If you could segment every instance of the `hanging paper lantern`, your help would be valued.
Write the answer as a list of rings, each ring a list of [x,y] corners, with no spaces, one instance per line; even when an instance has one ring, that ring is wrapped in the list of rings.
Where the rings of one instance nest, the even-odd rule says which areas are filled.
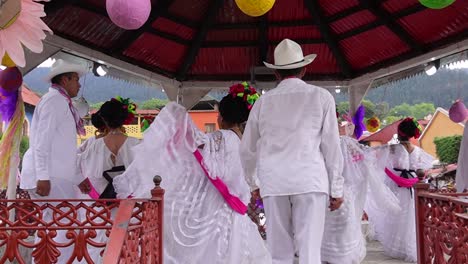
[[[2,65],[8,67],[13,67],[17,66],[15,64],[8,55],[6,52],[2,59],[1,64]]]
[[[421,4],[428,8],[433,9],[442,9],[449,6],[455,2],[455,0],[419,0]]]
[[[139,28],[145,24],[149,17],[151,9],[151,1],[149,0],[107,0],[106,3],[106,9],[110,19],[113,23],[122,28],[128,30],[134,30]]]
[[[456,123],[458,123],[463,122],[467,117],[468,119],[468,110],[464,104],[459,98],[451,107],[449,110],[449,116],[452,121]]]
[[[374,116],[374,117],[371,118],[367,120],[366,124],[366,128],[369,132],[373,133],[379,130],[380,126],[380,122],[379,118]]]
[[[244,13],[249,16],[256,17],[261,16],[268,12],[273,6],[275,2],[275,0],[235,0],[236,3],[240,10]]]
[[[0,87],[6,91],[9,92],[13,92],[19,89],[20,86],[22,85],[23,81],[22,75],[20,71],[17,67],[9,67],[2,71],[0,71]]]

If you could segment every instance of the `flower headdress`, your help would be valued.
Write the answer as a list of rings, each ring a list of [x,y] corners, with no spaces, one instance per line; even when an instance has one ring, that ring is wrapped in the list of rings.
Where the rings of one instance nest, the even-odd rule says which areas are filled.
[[[130,101],[130,97],[125,99],[119,96],[116,97],[111,99],[111,101],[117,101],[123,104],[123,108],[127,110],[128,111],[128,115],[126,120],[124,121],[124,125],[126,125],[131,124],[134,118],[136,113],[137,105],[134,103]]]
[[[413,122],[415,126],[414,137],[416,139],[418,139],[420,136],[423,130],[423,129],[419,123],[415,118],[411,117],[407,117],[401,122]],[[406,137],[411,137],[405,133],[400,129],[398,129],[398,135]]]
[[[247,104],[248,109],[250,110],[253,106],[253,105],[259,98],[260,97],[255,88],[251,86],[246,82],[242,82],[234,85],[230,87],[229,93],[233,98],[237,97],[241,97]]]
[[[156,118],[153,116],[144,116],[141,122],[140,128],[142,133],[148,129],[154,120]]]

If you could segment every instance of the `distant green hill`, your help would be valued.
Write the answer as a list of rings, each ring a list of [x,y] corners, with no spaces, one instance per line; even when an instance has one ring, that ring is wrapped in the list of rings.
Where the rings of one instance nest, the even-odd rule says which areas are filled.
[[[386,102],[392,107],[405,103],[412,105],[424,102],[431,102],[437,107],[449,108],[455,99],[462,97],[468,104],[468,69],[452,70],[441,68],[435,75],[429,76],[424,73],[416,76],[405,79],[373,89],[367,94],[366,99],[375,103]],[[341,93],[336,96],[336,102],[348,100],[347,93]]]
[[[431,102],[437,107],[449,108],[453,101],[460,96],[468,103],[468,69],[454,70],[449,70],[445,68],[441,68],[435,75],[431,76],[424,74],[419,75],[382,86],[371,90],[365,98],[375,103],[387,102],[391,108],[402,103],[415,104],[423,102]],[[138,103],[154,98],[159,99],[167,99],[166,94],[157,89],[134,84],[121,80],[105,77],[96,77],[91,73],[86,75],[81,82],[83,86],[81,91],[90,104],[108,100],[112,97],[119,95],[123,97],[128,97]],[[41,94],[46,92],[49,85],[42,80],[49,70],[48,68],[37,68],[24,77],[26,84],[33,90]],[[348,101],[348,96],[345,91],[336,95],[336,102]],[[215,91],[209,94],[218,100],[221,99],[225,92]]]
[[[82,93],[89,103],[91,104],[108,100],[111,98],[119,95],[123,97],[128,97],[138,103],[154,98],[161,99],[167,99],[167,95],[160,90],[150,87],[143,86],[116,79],[105,77],[97,77],[90,73],[81,79],[82,87],[80,93]],[[27,74],[24,78],[25,83],[34,91],[40,94],[46,93],[50,85],[43,80],[44,76],[49,72],[49,68],[36,68],[36,69]]]

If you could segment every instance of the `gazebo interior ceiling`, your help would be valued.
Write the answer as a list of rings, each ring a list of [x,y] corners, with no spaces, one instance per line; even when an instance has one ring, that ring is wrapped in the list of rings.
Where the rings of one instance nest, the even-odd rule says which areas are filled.
[[[152,0],[152,10],[146,23],[137,30],[125,30],[112,23],[107,14],[105,0],[55,0],[44,4],[47,15],[44,19],[55,35],[142,68],[178,81],[214,81],[251,80],[252,69],[262,69],[262,61],[273,61],[273,49],[283,38],[289,38],[301,44],[305,54],[318,53],[317,59],[307,67],[306,79],[319,81],[334,80],[338,81],[349,80],[464,40],[468,39],[468,0],[458,0],[450,6],[440,10],[428,9],[415,0],[276,0],[274,6],[266,15],[259,17],[249,17],[239,10],[234,0]],[[258,74],[255,80],[266,81],[274,80],[271,74]]]

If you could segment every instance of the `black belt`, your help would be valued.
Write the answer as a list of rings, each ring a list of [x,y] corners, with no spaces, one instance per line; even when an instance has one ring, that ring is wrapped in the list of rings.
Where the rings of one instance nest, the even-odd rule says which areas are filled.
[[[113,177],[108,173],[125,171],[125,166],[116,166],[109,170],[107,170],[103,172],[103,176],[108,182],[108,184],[102,193],[101,193],[99,198],[102,199],[115,199],[116,197],[116,193],[113,184]]]
[[[407,179],[416,178],[416,171],[414,170],[409,170],[403,169],[393,168],[393,170],[400,172],[400,177]],[[413,196],[413,194],[412,187],[407,188],[409,189],[411,196],[412,198]]]

